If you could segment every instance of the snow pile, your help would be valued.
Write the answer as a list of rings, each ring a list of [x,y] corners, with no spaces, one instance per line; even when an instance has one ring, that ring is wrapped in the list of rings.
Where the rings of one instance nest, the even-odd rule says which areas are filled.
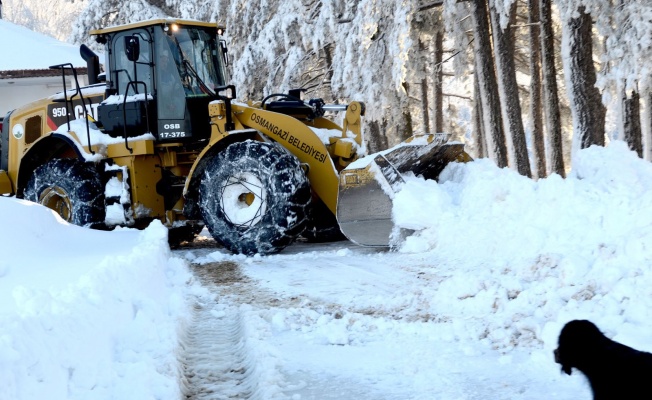
[[[448,167],[442,175],[442,184],[415,179],[407,183],[404,190],[396,195],[395,219],[400,227],[414,229],[419,232],[408,238],[400,251],[407,253],[432,253],[432,262],[449,268],[453,276],[440,284],[432,301],[448,302],[447,312],[463,318],[492,319],[487,325],[477,327],[478,331],[487,330],[494,346],[504,349],[548,340],[551,347],[562,323],[573,318],[599,319],[602,329],[628,335],[631,343],[652,345],[639,326],[650,320],[652,305],[651,289],[646,282],[651,282],[652,216],[649,212],[652,202],[652,164],[640,159],[622,142],[613,142],[606,148],[594,146],[579,153],[570,176],[565,180],[556,175],[535,182],[507,169],[500,170],[487,160]]]
[[[100,131],[94,122],[87,121],[83,118],[70,121],[69,125],[66,123],[57,128],[56,133],[69,137],[71,142],[74,143],[77,148],[86,161],[97,162],[106,157],[107,147],[112,144],[124,144],[126,140],[122,137],[112,137]],[[127,138],[128,142],[131,143],[138,141],[151,140],[155,140],[155,137],[150,133],[146,133],[138,136]],[[91,154],[85,150],[83,146],[87,147],[90,139],[90,146],[97,146],[96,154]],[[74,137],[70,132],[74,132]]]
[[[446,167],[440,185],[412,177],[394,199],[394,216],[399,227],[416,231],[396,252],[359,247],[345,241],[321,245],[298,243],[273,256],[236,256],[216,247],[180,249],[173,253],[195,264],[196,276],[209,276],[217,281],[210,291],[195,284],[183,261],[170,255],[162,226],[157,223],[142,232],[126,229],[107,232],[91,231],[67,225],[41,207],[12,199],[0,198],[0,219],[13,231],[2,241],[3,258],[0,262],[0,399],[176,399],[201,387],[195,377],[214,376],[218,396],[238,392],[251,399],[424,399],[513,399],[536,400],[590,398],[590,390],[581,374],[563,375],[552,357],[560,328],[570,319],[590,318],[609,338],[651,352],[652,271],[652,215],[652,165],[639,159],[619,141],[580,151],[568,179],[553,176],[535,182],[485,160]],[[180,379],[182,364],[190,374]]]
[[[412,178],[394,200],[394,216],[400,228],[417,230],[395,253],[343,245],[319,248],[298,244],[275,256],[246,258],[219,251],[200,256],[184,255],[195,263],[234,261],[243,264],[246,275],[255,279],[265,290],[247,288],[246,295],[220,299],[227,304],[247,301],[244,326],[255,326],[261,340],[282,351],[280,364],[276,353],[267,355],[267,360],[278,362],[285,379],[275,383],[293,398],[424,399],[565,399],[590,398],[590,391],[581,374],[562,375],[551,356],[561,327],[571,319],[589,319],[595,322],[610,338],[645,351],[652,351],[650,313],[652,309],[651,280],[652,216],[648,215],[652,199],[652,166],[629,151],[624,143],[614,142],[607,148],[594,147],[579,152],[574,171],[565,180],[556,175],[535,182],[485,160],[447,167],[440,184]]]
[[[15,199],[0,198],[0,219],[10,232],[3,237],[0,265],[0,399],[77,399],[178,398],[180,394],[177,381],[179,373],[175,353],[177,345],[177,330],[187,314],[184,296],[188,274],[184,262],[171,256],[167,243],[167,230],[158,222],[143,231],[123,229],[112,232],[94,231],[66,224],[46,208]]]

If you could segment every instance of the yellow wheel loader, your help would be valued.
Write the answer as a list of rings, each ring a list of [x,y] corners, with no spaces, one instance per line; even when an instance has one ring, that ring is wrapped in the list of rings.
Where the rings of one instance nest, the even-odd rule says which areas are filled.
[[[104,230],[119,226],[144,227],[156,218],[169,228],[171,245],[193,238],[205,225],[218,243],[234,253],[269,254],[280,251],[299,237],[316,242],[345,236],[363,246],[390,246],[392,239],[391,199],[408,171],[434,180],[449,162],[470,160],[461,143],[449,143],[434,135],[420,136],[387,151],[365,157],[360,125],[365,106],[357,101],[344,105],[325,104],[321,99],[302,100],[300,90],[267,96],[259,102],[238,102],[234,86],[228,85],[226,47],[217,24],[169,19],[161,19],[91,31],[98,42],[105,45],[104,73],[100,73],[99,57],[83,44],[80,53],[88,63],[89,85],[81,88],[71,63],[50,67],[61,71],[65,91],[10,111],[3,120],[0,145],[0,194],[12,195],[48,206],[70,223]],[[341,126],[324,116],[344,112]]]

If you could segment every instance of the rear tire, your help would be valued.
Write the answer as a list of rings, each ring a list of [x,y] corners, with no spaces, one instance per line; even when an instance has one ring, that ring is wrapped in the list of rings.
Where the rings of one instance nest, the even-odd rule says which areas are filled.
[[[45,206],[55,211],[66,221],[79,226],[88,226],[105,222],[105,202],[104,189],[99,172],[95,164],[83,162],[75,159],[54,159],[36,169],[28,182],[24,192],[25,199]]]
[[[168,243],[171,249],[175,249],[180,247],[184,243],[192,243],[199,234],[204,228],[204,223],[188,223],[182,226],[169,228],[168,233]]]
[[[209,161],[200,184],[200,208],[206,226],[214,239],[230,251],[248,255],[277,253],[290,244],[302,231],[305,225],[307,208],[310,204],[311,194],[310,185],[297,159],[287,152],[270,143],[249,140],[232,144]]]

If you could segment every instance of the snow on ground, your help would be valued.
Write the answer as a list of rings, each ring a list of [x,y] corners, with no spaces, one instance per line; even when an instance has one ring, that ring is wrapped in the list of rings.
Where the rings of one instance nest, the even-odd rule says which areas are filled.
[[[555,175],[535,182],[485,160],[447,167],[440,184],[412,178],[395,198],[395,220],[400,227],[417,231],[395,251],[362,248],[345,241],[317,246],[298,242],[277,255],[247,257],[229,254],[220,248],[189,247],[170,252],[165,243],[165,230],[158,222],[143,231],[124,229],[113,232],[98,232],[67,225],[46,209],[13,199],[0,197],[0,219],[5,227],[0,264],[0,399],[178,399],[186,388],[183,366],[203,372],[248,370],[244,391],[236,385],[244,382],[223,380],[213,398],[226,398],[226,393],[241,393],[235,399],[591,399],[590,389],[580,373],[564,376],[551,357],[560,328],[570,319],[587,318],[595,322],[609,337],[642,350],[652,351],[652,269],[652,164],[635,157],[621,141],[604,148],[595,147],[581,151],[567,180]],[[236,336],[217,342],[222,359],[188,352],[198,312],[210,316],[211,329],[223,328]],[[204,275],[221,279],[214,288],[200,286]],[[230,279],[219,278],[229,270]]]
[[[5,234],[2,240],[0,266],[0,399],[99,399],[180,398],[176,376],[177,362],[174,353],[177,346],[177,331],[188,310],[184,300],[189,276],[186,266],[180,259],[171,256],[167,244],[166,229],[158,222],[141,232],[134,230],[119,230],[112,232],[93,231],[67,224],[46,208],[12,198],[0,198],[0,216]]]

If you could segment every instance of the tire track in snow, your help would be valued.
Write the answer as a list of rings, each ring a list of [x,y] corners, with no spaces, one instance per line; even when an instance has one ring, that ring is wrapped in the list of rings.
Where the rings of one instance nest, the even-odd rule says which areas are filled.
[[[286,297],[260,286],[257,282],[243,273],[236,262],[223,261],[203,264],[190,264],[193,274],[211,294],[197,297],[193,318],[182,342],[183,355],[180,359],[185,373],[182,389],[185,399],[201,400],[224,399],[270,400],[275,399],[339,399],[348,398],[380,400],[393,397],[379,392],[368,393],[372,388],[355,380],[349,380],[345,377],[324,377],[311,371],[289,369],[268,353],[269,344],[262,344],[255,331],[260,328],[256,322],[259,313],[271,310],[300,310],[309,310],[338,319],[344,315],[353,313],[373,317],[400,318],[387,311],[328,302],[306,295]]]
[[[247,310],[274,309],[285,309],[295,307],[304,307],[329,310],[336,315],[341,309],[338,305],[322,304],[296,297],[279,298],[277,294],[259,286],[250,278],[242,273],[238,264],[228,261],[190,266],[193,274],[209,291],[209,295],[198,295],[195,300],[192,320],[181,341],[182,354],[180,359],[184,374],[182,381],[183,398],[190,400],[244,399],[251,400],[292,399],[333,399],[354,398],[362,400],[372,399],[379,400],[386,398],[382,395],[369,395],[359,382],[338,378],[334,389],[332,378],[327,380],[310,372],[294,371],[279,372],[273,362],[257,342],[252,327],[248,327]]]
[[[192,320],[181,341],[181,354],[180,359],[184,374],[182,381],[182,391],[185,399],[200,400],[229,399],[255,399],[256,390],[258,386],[255,371],[255,362],[248,351],[244,331],[242,315],[237,307],[218,303],[220,288],[243,279],[236,264],[226,262],[215,265],[204,265],[200,268],[193,267],[193,272],[203,285],[209,289],[209,294],[198,295],[195,301]]]

